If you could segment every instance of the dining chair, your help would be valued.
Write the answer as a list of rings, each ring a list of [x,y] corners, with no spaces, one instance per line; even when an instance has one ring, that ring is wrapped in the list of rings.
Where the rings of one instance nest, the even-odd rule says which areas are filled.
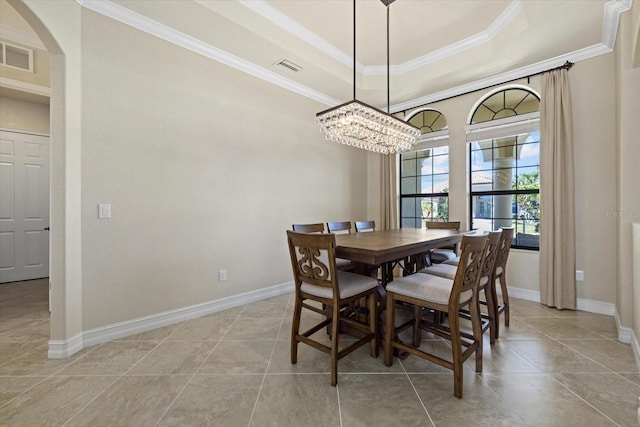
[[[455,258],[457,255],[457,245],[452,245],[447,247],[432,249],[428,255],[428,263],[440,263]],[[427,229],[442,229],[459,230],[461,223],[460,221],[425,221],[425,225]]]
[[[324,224],[322,223],[311,223],[307,224],[293,224],[291,228],[295,231],[309,233],[324,233],[325,229],[324,228]]]
[[[332,233],[341,234],[347,234],[351,233],[351,222],[349,221],[344,221],[340,222],[327,222],[327,228],[328,232]]]
[[[310,233],[324,233],[325,229],[323,223],[311,223],[307,224],[293,224],[292,228],[294,231]],[[340,270],[348,271],[352,271],[356,268],[351,261],[345,259],[337,258],[336,260],[337,268]],[[331,232],[331,230],[328,231]]]
[[[505,327],[509,327],[510,319],[509,300],[506,279],[506,266],[514,232],[514,227],[501,227],[502,232],[499,244],[495,263],[493,280],[491,280],[494,311],[495,323],[494,333],[495,339],[499,339],[499,315],[504,312],[504,317]],[[502,303],[499,304],[496,283],[497,280],[500,286]],[[459,259],[454,259],[443,262],[443,264],[458,265]]]
[[[512,242],[514,231],[514,227],[502,227],[502,234],[496,262],[495,275],[494,281],[496,280],[500,283],[502,304],[498,304],[497,291],[495,288],[493,293],[494,299],[494,306],[496,310],[496,328],[495,333],[497,339],[499,336],[499,315],[504,312],[504,321],[505,327],[509,327],[510,319],[510,308],[509,301],[506,278],[506,268]]]
[[[475,372],[482,372],[482,336],[478,297],[478,289],[486,255],[487,237],[483,235],[464,235],[461,244],[462,252],[454,280],[427,274],[415,274],[394,280],[387,285],[384,354],[384,364],[389,367],[393,362],[393,349],[397,349],[432,362],[452,370],[454,374],[454,395],[461,399],[463,387],[463,362],[475,353]],[[442,312],[448,313],[448,325],[424,321],[420,323],[420,327],[441,337],[451,341],[451,360],[440,357],[432,353],[428,353],[424,347],[417,348],[403,343],[398,337],[397,333],[414,325],[413,318],[396,328],[395,322],[396,302],[402,302]],[[469,310],[472,326],[472,334],[461,330],[459,312],[466,306]]]
[[[378,358],[377,333],[377,280],[370,277],[337,270],[335,260],[335,234],[308,234],[287,230],[287,237],[295,285],[295,302],[291,335],[291,364],[297,364],[298,343],[303,343],[330,355],[331,373],[331,385],[337,385],[337,361],[369,341],[371,357]],[[304,332],[300,331],[302,308],[324,315],[329,311],[330,315]],[[343,324],[362,334],[358,340],[339,350],[339,338]],[[364,322],[350,316],[349,305],[366,297],[368,314]],[[327,345],[311,336],[327,326],[330,326],[330,346]],[[308,303],[307,300],[318,302],[329,309],[325,310]]]
[[[355,221],[355,228],[356,232],[360,232],[373,231],[375,230],[375,221]]]
[[[487,237],[487,250],[482,270],[481,278],[479,284],[479,294],[484,293],[484,299],[479,299],[479,303],[487,306],[487,313],[481,313],[483,334],[489,329],[490,344],[493,345],[496,339],[496,326],[497,316],[495,304],[496,300],[494,295],[495,287],[490,285],[495,275],[496,262],[501,242],[502,230],[488,232]],[[418,273],[429,274],[454,280],[457,272],[458,265],[444,263],[440,264],[434,264],[418,271]],[[419,345],[419,337],[414,337],[414,346]],[[464,311],[461,314],[468,319],[469,313]],[[420,322],[420,319],[415,320]]]

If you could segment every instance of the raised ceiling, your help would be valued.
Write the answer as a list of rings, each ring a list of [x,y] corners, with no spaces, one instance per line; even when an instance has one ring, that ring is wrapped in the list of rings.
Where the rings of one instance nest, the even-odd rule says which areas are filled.
[[[631,7],[631,0],[476,0],[397,0],[390,5],[390,35],[391,103],[394,109],[406,108],[484,84],[517,77],[563,64],[567,59],[574,62],[611,51],[615,40],[619,13]],[[352,0],[170,0],[158,1],[136,0],[77,0],[81,5],[234,67],[329,105],[351,100],[353,87],[353,25]],[[357,98],[380,108],[386,107],[386,7],[378,0],[357,0]],[[284,58],[302,67],[297,73],[275,64]]]

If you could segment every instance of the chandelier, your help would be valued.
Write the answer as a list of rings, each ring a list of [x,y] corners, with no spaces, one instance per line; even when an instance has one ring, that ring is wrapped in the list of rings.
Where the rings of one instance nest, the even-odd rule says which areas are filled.
[[[415,144],[421,133],[419,129],[402,120],[390,115],[389,74],[389,5],[395,0],[381,0],[387,9],[387,112],[375,108],[356,99],[356,0],[353,0],[353,62],[353,100],[316,114],[316,123],[325,135],[326,139],[359,148],[383,154],[393,154],[408,150]]]

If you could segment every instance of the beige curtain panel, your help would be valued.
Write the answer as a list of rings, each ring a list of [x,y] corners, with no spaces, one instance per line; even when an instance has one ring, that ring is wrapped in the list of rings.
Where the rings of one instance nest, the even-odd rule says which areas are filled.
[[[385,155],[380,154],[381,170],[381,223],[379,229],[384,230],[394,229],[398,228],[398,195],[396,179],[397,167],[397,162],[396,155],[391,154]]]
[[[575,252],[575,216],[572,111],[568,74],[568,70],[560,69],[543,74],[540,116],[541,143],[540,148],[540,282],[541,303],[560,309],[576,309]]]

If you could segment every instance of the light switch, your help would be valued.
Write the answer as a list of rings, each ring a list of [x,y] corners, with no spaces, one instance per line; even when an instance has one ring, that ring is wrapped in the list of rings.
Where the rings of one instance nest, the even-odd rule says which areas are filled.
[[[98,218],[102,219],[111,218],[111,205],[107,203],[100,203],[102,204],[98,204]]]

